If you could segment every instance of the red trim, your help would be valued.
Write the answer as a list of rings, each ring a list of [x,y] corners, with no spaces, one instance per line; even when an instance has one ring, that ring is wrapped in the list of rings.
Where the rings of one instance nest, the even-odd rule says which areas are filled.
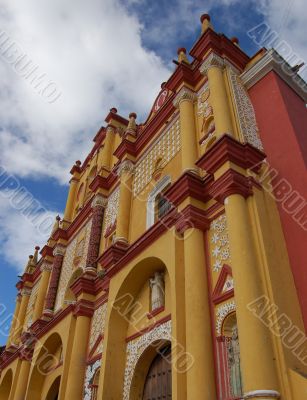
[[[71,304],[64,309],[56,313],[50,321],[47,321],[47,324],[43,326],[43,327],[36,335],[36,336],[38,339],[45,335],[45,334],[53,328],[60,322],[70,313],[73,311],[74,307],[75,306]]]
[[[129,122],[126,118],[123,117],[118,114],[117,115],[117,110],[115,108],[112,108],[109,113],[105,119],[105,123],[106,121],[108,124],[113,120],[119,122],[119,123],[124,125],[127,126]],[[116,110],[116,112],[114,111]]]
[[[89,365],[100,359],[101,359],[102,355],[101,353],[99,354],[98,354],[94,357],[90,359],[87,359],[86,363],[88,364],[86,365]]]
[[[73,315],[77,317],[80,316],[92,317],[92,316],[94,312],[94,303],[90,301],[83,299],[81,299],[76,303],[74,308]]]
[[[96,293],[94,280],[88,278],[84,276],[80,276],[70,287],[71,291],[72,290],[76,297],[79,297],[81,293],[85,293],[95,295]]]
[[[126,342],[128,342],[135,339],[152,330],[156,327],[170,320],[171,318],[171,314],[169,314],[153,324],[148,327],[141,330],[130,336],[126,338]]]
[[[221,271],[217,282],[216,285],[212,294],[212,300],[214,304],[218,304],[230,298],[234,297],[234,289],[229,290],[224,293],[222,293],[223,288],[227,278],[229,275],[232,276],[232,271],[230,266],[226,264],[224,264]]]
[[[116,149],[113,154],[120,160],[121,160],[128,154],[133,157],[136,157],[137,154],[136,153],[135,142],[132,142],[126,138],[123,138],[121,142]]]
[[[261,162],[265,159],[266,155],[264,153],[247,143],[242,144],[227,134],[225,134],[220,138],[208,150],[196,163],[197,166],[212,174],[218,170],[223,164],[229,161],[245,169],[251,169],[255,172],[258,173],[261,167]]]
[[[53,248],[47,245],[46,245],[41,249],[40,253],[43,258],[47,257],[45,256],[53,257]]]
[[[229,196],[233,194],[239,194],[246,198],[252,194],[252,183],[251,179],[247,177],[242,175],[235,170],[229,169],[222,175],[212,184],[210,188],[210,192],[211,196],[222,204],[224,204],[225,199]]]
[[[117,182],[118,178],[118,176],[114,173],[116,172],[111,171],[107,177],[104,177],[100,175],[97,175],[93,180],[89,186],[90,189],[94,192],[101,188],[107,190],[108,190]]]
[[[223,57],[225,57],[234,64],[240,69],[243,70],[246,65],[249,61],[250,57],[245,53],[229,39],[225,35],[217,33],[210,28],[205,31],[193,46],[189,53],[192,57],[202,62],[204,56],[210,51],[214,52]]]
[[[177,206],[188,197],[192,197],[203,202],[207,202],[210,198],[208,191],[208,184],[213,180],[213,176],[207,175],[204,179],[191,172],[186,172],[180,176],[178,180],[172,184],[170,188],[165,192],[165,197],[176,206]]]
[[[182,234],[188,229],[192,228],[196,228],[200,229],[204,231],[209,228],[209,222],[207,218],[207,214],[205,210],[203,210],[191,205],[187,205],[184,209],[180,211],[178,220],[175,225],[177,232]]]
[[[151,319],[157,315],[165,310],[165,307],[163,306],[160,307],[154,310],[149,313],[147,313],[147,318],[150,319]]]
[[[100,343],[104,338],[104,337],[105,336],[100,334],[94,344],[91,351],[89,348],[90,352],[88,356],[88,360],[91,360],[97,348]]]

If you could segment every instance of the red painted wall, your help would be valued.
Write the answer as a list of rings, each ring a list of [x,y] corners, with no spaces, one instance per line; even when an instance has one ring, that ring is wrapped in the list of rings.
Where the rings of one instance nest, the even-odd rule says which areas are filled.
[[[248,91],[254,106],[260,134],[269,164],[278,171],[278,175],[275,179],[275,183],[284,177],[284,194],[280,193],[280,201],[278,205],[292,270],[302,310],[306,331],[307,329],[307,207],[306,203],[307,197],[307,175],[306,171],[307,161],[307,111],[305,103],[276,73],[270,72]],[[301,227],[295,219],[305,223],[305,228]],[[296,211],[300,203],[302,207],[301,211]]]

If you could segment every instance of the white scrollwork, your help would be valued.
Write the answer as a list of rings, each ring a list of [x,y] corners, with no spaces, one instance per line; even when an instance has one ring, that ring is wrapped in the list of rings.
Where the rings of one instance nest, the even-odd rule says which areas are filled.
[[[236,310],[236,308],[235,301],[231,301],[226,303],[225,303],[216,309],[216,332],[217,336],[219,336],[223,333],[221,331],[222,329],[222,325],[225,318],[228,314]]]
[[[145,350],[147,348],[154,342],[158,340],[167,340],[171,341],[171,320],[156,327],[150,331],[146,333],[139,338],[135,340],[131,341],[127,344],[127,358],[125,372],[124,383],[123,400],[129,400],[130,396],[130,390],[133,376],[138,360]]]
[[[248,94],[244,86],[241,81],[240,77],[230,68],[228,72],[230,79],[231,85],[231,89],[233,94],[235,107],[240,128],[243,137],[245,142],[249,143],[258,149],[263,150],[263,146],[259,137],[255,114],[254,109]]]
[[[108,202],[105,213],[104,232],[105,234],[109,227],[113,226],[116,220],[118,211],[119,201],[119,187],[118,187],[111,193],[108,199]]]
[[[212,222],[210,228],[210,234],[212,250],[211,252],[213,261],[212,260],[213,271],[218,272],[226,261],[229,262],[230,256],[229,243],[227,226],[226,215],[222,215]]]
[[[96,372],[101,365],[101,359],[98,360],[92,364],[88,365],[87,370],[86,368],[84,387],[84,393],[83,400],[92,400],[92,389],[90,386],[93,378]]]
[[[180,150],[181,146],[180,129],[179,119],[177,118],[171,122],[152,145],[148,149],[136,164],[133,186],[133,195],[137,196],[152,179],[152,176],[155,169],[156,163],[159,158],[163,159],[164,166],[170,162]]]
[[[92,351],[93,347],[95,344],[99,336],[104,334],[105,321],[107,306],[107,302],[106,302],[97,309],[95,311],[92,319],[90,336],[89,345],[89,350]]]

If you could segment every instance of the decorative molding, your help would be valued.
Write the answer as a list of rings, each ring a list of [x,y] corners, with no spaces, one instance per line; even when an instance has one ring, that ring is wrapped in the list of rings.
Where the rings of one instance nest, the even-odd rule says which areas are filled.
[[[162,157],[165,166],[171,161],[180,150],[181,146],[180,127],[179,119],[178,117],[167,126],[164,131],[150,147],[145,152],[136,164],[135,169],[133,187],[133,193],[134,197],[137,196],[152,179],[153,173],[155,170],[155,165],[158,159]]]
[[[104,209],[107,205],[107,198],[104,196],[100,194],[96,194],[92,201],[92,208],[99,207],[103,207]]]
[[[118,171],[118,175],[121,176],[125,173],[132,174],[133,174],[135,169],[135,165],[132,161],[128,160],[125,160],[120,163],[120,164],[117,171]]]
[[[85,374],[84,389],[84,393],[83,400],[92,400],[92,386],[91,388],[92,381],[97,371],[101,366],[101,359],[98,360],[94,362],[94,363],[87,366]]]
[[[50,271],[48,272],[52,271],[52,263],[45,262],[44,261],[40,267],[40,269],[43,273],[43,271]]]
[[[247,89],[251,88],[253,86],[270,72],[273,71],[291,87],[306,103],[307,101],[307,84],[298,74],[293,72],[292,68],[280,54],[275,50],[271,49],[258,61],[247,70],[242,73],[240,77],[243,84]]]
[[[158,340],[166,340],[171,341],[172,337],[171,336],[172,327],[171,329],[171,320],[170,320],[160,325],[155,327],[150,331],[143,334],[142,336],[135,340],[130,341],[127,345],[127,351],[125,374],[123,394],[123,400],[130,400],[130,393],[133,376],[137,363],[139,359],[145,350],[153,343]]]
[[[62,245],[57,244],[54,249],[53,252],[53,256],[57,257],[58,256],[64,257],[66,249],[67,248]]]
[[[223,214],[213,221],[210,226],[210,230],[209,234],[210,234],[211,249],[212,268],[214,272],[218,272],[222,267],[225,262],[230,263],[230,254],[228,233],[226,216],[227,215]]]
[[[197,94],[193,91],[190,89],[186,87],[182,87],[178,93],[173,101],[174,108],[175,106],[177,109],[182,101],[187,101],[194,102],[197,98]]]
[[[119,202],[119,195],[120,189],[118,186],[110,195],[108,199],[107,208],[106,206],[104,221],[104,234],[106,233],[109,228],[115,224],[118,212]]]
[[[228,70],[230,84],[233,95],[235,108],[239,125],[244,141],[245,142],[249,143],[258,149],[263,151],[263,146],[258,133],[258,129],[256,121],[255,112],[252,104],[248,94],[246,90],[241,81],[240,77],[231,69]]]
[[[212,295],[212,300],[214,304],[218,304],[231,298],[234,297],[234,284],[232,275],[232,271],[230,266],[226,264],[224,264],[222,268]]]
[[[32,288],[24,287],[21,291],[21,295],[24,296],[31,296],[32,290]]]
[[[105,324],[106,315],[107,309],[107,302],[103,304],[94,311],[94,314],[92,319],[90,332],[89,347],[89,352],[92,352],[93,348],[97,341],[98,337],[104,334]]]
[[[229,161],[245,169],[250,169],[256,173],[258,173],[262,164],[261,162],[266,158],[265,154],[253,146],[248,143],[241,143],[229,135],[225,134],[220,137],[196,163],[196,165],[209,173],[214,173],[224,164]]]
[[[244,394],[243,400],[244,399],[253,399],[258,397],[262,399],[265,398],[272,398],[279,399],[281,395],[280,394],[280,393],[274,390],[255,390]]]
[[[224,59],[215,53],[213,52],[210,53],[210,54],[201,65],[199,69],[202,75],[207,75],[209,69],[213,67],[217,67],[223,69],[225,65],[225,63]]]
[[[227,315],[235,311],[236,311],[236,305],[234,300],[226,303],[225,303],[217,308],[215,312],[216,316],[216,334],[217,336],[221,336],[222,334],[222,328],[223,322]]]

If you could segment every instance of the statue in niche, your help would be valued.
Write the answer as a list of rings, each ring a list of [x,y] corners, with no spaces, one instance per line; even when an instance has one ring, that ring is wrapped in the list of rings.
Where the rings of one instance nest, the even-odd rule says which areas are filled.
[[[234,398],[242,396],[242,381],[241,377],[240,358],[240,352],[239,343],[238,330],[236,324],[232,329],[232,335],[228,343],[228,354],[229,374],[231,391]]]
[[[151,294],[151,311],[153,311],[164,306],[165,304],[165,292],[164,277],[164,273],[162,272],[155,272],[154,277],[150,279],[149,284],[150,282]]]

